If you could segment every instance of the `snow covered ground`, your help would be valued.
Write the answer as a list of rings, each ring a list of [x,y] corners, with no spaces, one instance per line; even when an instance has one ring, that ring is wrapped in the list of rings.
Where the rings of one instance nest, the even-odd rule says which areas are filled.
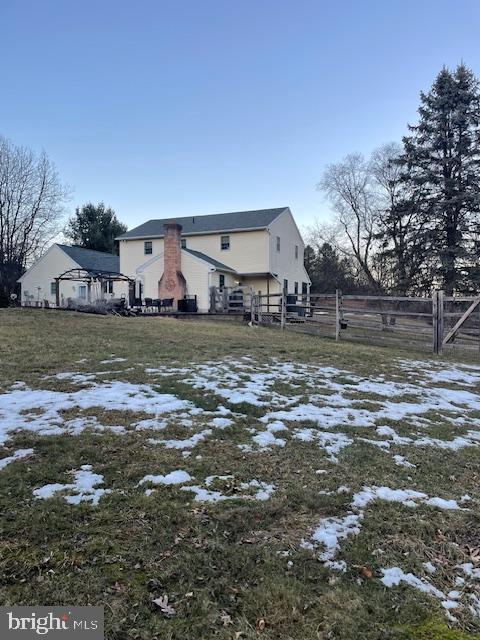
[[[210,459],[212,471],[199,475],[178,467],[179,458],[201,460],[200,450],[215,451],[215,445],[234,434],[238,455],[261,459],[271,454],[285,460],[296,446],[309,446],[318,451],[319,462],[329,468],[317,470],[318,477],[341,465],[343,456],[352,448],[369,445],[382,454],[405,482],[418,468],[409,458],[422,450],[454,452],[480,448],[480,366],[397,360],[398,376],[373,375],[365,377],[334,367],[281,361],[273,358],[263,363],[247,356],[238,359],[228,358],[180,367],[149,366],[112,355],[100,363],[129,366],[120,370],[119,379],[104,379],[105,371],[71,371],[54,374],[53,379],[72,385],[69,391],[42,388],[42,378],[31,388],[19,380],[0,396],[0,442],[4,452],[0,460],[0,474],[7,466],[35,464],[35,448],[14,448],[15,436],[27,432],[34,436],[78,436],[86,431],[117,436],[158,432],[146,439],[146,446],[171,451],[171,465],[151,469],[131,485],[153,500],[161,491],[172,491],[181,498],[186,493],[194,502],[217,503],[228,501],[268,501],[274,499],[283,486],[258,475],[238,478],[234,467],[218,474],[218,460]],[[387,502],[411,509],[430,509],[468,512],[472,507],[471,496],[436,495],[419,488],[420,478],[414,487],[371,484],[365,476],[355,490],[343,485],[318,493],[325,496],[345,496],[344,515],[324,515],[298,539],[298,548],[306,548],[331,571],[348,571],[349,565],[342,557],[342,545],[359,535],[377,503]],[[480,579],[480,568],[464,562],[455,569],[461,590],[445,592],[434,585],[436,566],[430,562],[424,562],[429,577],[418,577],[405,567],[383,567],[379,581],[388,589],[403,583],[439,600],[451,620],[456,609],[464,605],[480,616],[473,584]],[[33,498],[45,500],[60,497],[72,506],[84,501],[97,508],[105,497],[115,494],[115,484],[106,485],[104,476],[85,463],[75,470],[64,469],[72,476],[71,482],[55,482],[31,488]],[[184,389],[216,399],[216,409],[206,410],[177,390],[180,383]],[[114,424],[95,415],[126,411],[142,415],[128,424]],[[149,381],[139,384],[125,381],[125,371],[140,371]],[[449,434],[431,435],[440,424]],[[164,392],[169,383],[175,391]],[[163,435],[173,429],[175,436]]]

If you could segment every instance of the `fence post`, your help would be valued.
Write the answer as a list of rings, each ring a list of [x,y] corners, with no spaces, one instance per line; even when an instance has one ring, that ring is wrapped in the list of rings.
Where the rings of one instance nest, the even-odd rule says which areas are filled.
[[[338,288],[336,291],[335,306],[335,339],[337,342],[340,338],[340,327],[341,313],[340,306],[341,296],[341,292]]]
[[[223,313],[227,313],[229,309],[229,291],[227,287],[224,287],[222,292],[221,293],[222,299],[222,303]]]
[[[443,354],[444,317],[444,290],[435,290],[432,294],[432,316],[433,338],[433,350],[435,354]]]
[[[258,324],[261,325],[263,320],[262,315],[262,294],[260,290],[257,297],[258,305],[257,315],[258,319]]]
[[[441,354],[443,353],[444,324],[444,291],[440,289],[437,293],[438,297],[438,302],[437,306],[438,316],[437,326],[438,336],[438,353]]]
[[[281,298],[281,329],[283,330],[285,329],[286,317],[286,297],[285,293],[282,293]]]
[[[435,289],[432,293],[432,320],[433,342],[433,351],[436,355],[438,352],[438,293]]]

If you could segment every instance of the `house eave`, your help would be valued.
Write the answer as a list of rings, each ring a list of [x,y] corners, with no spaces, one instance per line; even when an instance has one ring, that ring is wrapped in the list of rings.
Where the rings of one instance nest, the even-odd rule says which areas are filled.
[[[204,235],[215,235],[225,233],[231,233],[248,232],[265,230],[269,227],[265,226],[260,227],[238,228],[213,230],[207,231],[197,232],[193,232],[181,233],[182,237],[188,237]],[[157,235],[144,235],[124,237],[120,236],[115,238],[116,241],[140,240],[153,239],[159,239],[164,238],[164,234],[159,234]]]

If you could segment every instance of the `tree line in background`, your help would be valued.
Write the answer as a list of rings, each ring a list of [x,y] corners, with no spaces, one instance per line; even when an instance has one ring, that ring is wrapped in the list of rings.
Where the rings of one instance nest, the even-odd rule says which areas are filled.
[[[428,93],[421,93],[418,124],[409,127],[409,135],[405,136],[402,144],[390,143],[373,152],[369,158],[355,153],[326,168],[318,187],[324,193],[332,208],[332,220],[326,224],[316,223],[308,229],[308,244],[305,255],[305,264],[312,280],[312,291],[331,291],[338,287],[346,292],[390,293],[400,295],[425,295],[435,288],[443,288],[449,296],[455,293],[478,293],[480,286],[480,93],[478,79],[462,64],[453,73],[444,67]]]
[[[480,285],[480,92],[478,79],[463,64],[453,72],[443,68],[428,93],[421,93],[418,124],[409,127],[410,134],[404,137],[402,144],[390,143],[373,152],[368,159],[357,152],[327,167],[318,186],[331,204],[333,215],[329,224],[316,223],[309,228],[305,264],[312,280],[312,291],[332,291],[337,288],[354,293],[428,294],[432,288],[442,288],[448,293],[478,293]],[[37,155],[0,137],[0,303],[17,290],[17,280],[31,263],[62,233],[72,244],[101,251],[118,252],[114,238],[126,230],[112,209],[102,204],[88,203],[78,208],[65,227],[64,218],[69,189],[62,184],[55,168],[44,152]]]
[[[96,205],[89,203],[77,208],[65,227],[65,207],[70,195],[70,189],[62,183],[54,166],[44,152],[37,154],[24,147],[16,146],[0,135],[0,306],[7,305],[11,294],[18,291],[17,281],[29,265],[42,254],[50,243],[61,238],[63,234],[70,243],[86,248],[118,254],[118,248],[115,237],[127,230],[127,226],[119,222],[114,211],[102,203]]]

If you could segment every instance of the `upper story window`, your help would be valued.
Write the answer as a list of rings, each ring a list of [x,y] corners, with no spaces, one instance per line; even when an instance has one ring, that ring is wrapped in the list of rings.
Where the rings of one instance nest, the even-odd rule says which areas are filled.
[[[144,254],[147,255],[151,255],[153,251],[152,242],[153,241],[145,241],[144,244]]]
[[[224,288],[225,286],[225,275],[223,274],[219,274],[219,286],[220,288]]]
[[[184,249],[188,246],[187,245],[186,238],[181,238],[181,248]]]
[[[295,245],[295,259],[299,260],[298,259],[299,255],[299,249],[298,245]]]
[[[276,251],[279,252],[280,252],[281,243],[280,238],[280,236],[276,236]]]
[[[294,285],[294,293],[297,294],[298,294],[298,282],[295,282]]]
[[[230,236],[228,235],[224,235],[222,236],[221,237],[221,250],[229,250],[230,248]]]

